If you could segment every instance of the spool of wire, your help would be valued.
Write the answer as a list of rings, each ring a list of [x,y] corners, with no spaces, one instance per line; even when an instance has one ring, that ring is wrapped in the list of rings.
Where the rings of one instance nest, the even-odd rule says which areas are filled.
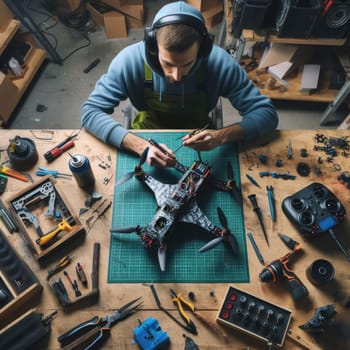
[[[317,286],[320,286],[325,285],[334,279],[335,273],[334,267],[333,266],[329,261],[322,259],[318,259],[313,262],[308,268],[306,272],[306,274],[310,282]]]
[[[10,140],[10,143],[7,149],[7,153],[12,167],[13,169],[21,171],[30,169],[35,165],[38,160],[38,155],[35,144],[33,141],[28,138],[21,138],[20,136],[16,136],[13,140]]]

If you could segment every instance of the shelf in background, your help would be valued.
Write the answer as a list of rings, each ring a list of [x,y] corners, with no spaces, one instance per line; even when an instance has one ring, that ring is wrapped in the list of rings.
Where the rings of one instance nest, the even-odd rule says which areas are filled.
[[[2,54],[6,47],[10,42],[15,35],[20,26],[20,21],[16,20],[13,19],[8,26],[4,32],[0,32],[0,55]]]
[[[245,29],[247,30],[243,30],[242,36],[245,40],[250,41],[264,42],[264,41],[280,43],[288,44],[307,45],[335,46],[342,46],[346,43],[346,38],[339,39],[329,38],[309,38],[307,39],[278,37],[274,35],[265,35],[267,36],[257,34],[254,30],[249,30]]]

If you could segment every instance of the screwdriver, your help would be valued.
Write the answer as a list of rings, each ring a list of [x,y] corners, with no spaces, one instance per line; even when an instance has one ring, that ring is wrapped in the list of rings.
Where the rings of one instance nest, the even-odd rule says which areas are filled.
[[[72,174],[64,173],[62,173],[56,170],[51,170],[44,167],[39,167],[36,173],[37,176],[41,176],[50,175],[54,176],[55,178],[60,177],[72,177]]]
[[[257,202],[255,193],[250,195],[248,195],[249,201],[250,199],[252,206],[253,204],[253,211],[255,212],[259,222],[265,238],[265,240],[268,246],[269,246],[269,243],[263,220],[261,210],[258,205]]]
[[[28,178],[24,175],[23,174],[4,165],[0,165],[0,173],[4,174],[8,176],[12,177],[25,182],[28,182]]]

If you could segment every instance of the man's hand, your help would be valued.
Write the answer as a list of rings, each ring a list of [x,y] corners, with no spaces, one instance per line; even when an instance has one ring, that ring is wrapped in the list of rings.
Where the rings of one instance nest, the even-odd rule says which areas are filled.
[[[124,138],[122,144],[122,149],[135,153],[141,156],[147,146],[149,149],[146,161],[152,166],[165,167],[173,167],[176,163],[176,158],[173,152],[166,146],[162,144],[161,146],[167,153],[162,152],[160,149],[152,145],[146,140],[138,136],[133,133],[129,132]]]
[[[184,136],[182,140],[184,145],[185,146],[189,147],[197,151],[206,151],[211,150],[215,148],[221,144],[220,140],[216,137],[216,131],[214,130],[204,130],[193,135],[189,134],[185,136]]]
[[[166,145],[162,144],[160,144],[162,150],[154,145],[148,144],[149,149],[148,154],[146,161],[149,165],[153,166],[164,167],[174,167],[176,163],[176,158],[173,152]],[[165,149],[166,153],[163,151]]]
[[[183,137],[183,145],[191,148],[197,151],[206,151],[211,150],[217,147],[217,146],[231,142],[241,142],[244,138],[244,129],[238,124],[234,124],[217,130],[203,130],[196,133],[190,133]]]

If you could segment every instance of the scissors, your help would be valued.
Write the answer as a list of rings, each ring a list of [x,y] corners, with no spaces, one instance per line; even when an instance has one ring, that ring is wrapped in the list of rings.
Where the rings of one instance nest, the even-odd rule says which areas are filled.
[[[82,349],[87,350],[99,348],[108,336],[109,338],[111,327],[115,324],[133,314],[139,310],[142,302],[134,304],[142,298],[140,297],[131,301],[120,308],[113,313],[103,317],[97,316],[76,326],[67,332],[57,338],[61,345],[65,349]]]

